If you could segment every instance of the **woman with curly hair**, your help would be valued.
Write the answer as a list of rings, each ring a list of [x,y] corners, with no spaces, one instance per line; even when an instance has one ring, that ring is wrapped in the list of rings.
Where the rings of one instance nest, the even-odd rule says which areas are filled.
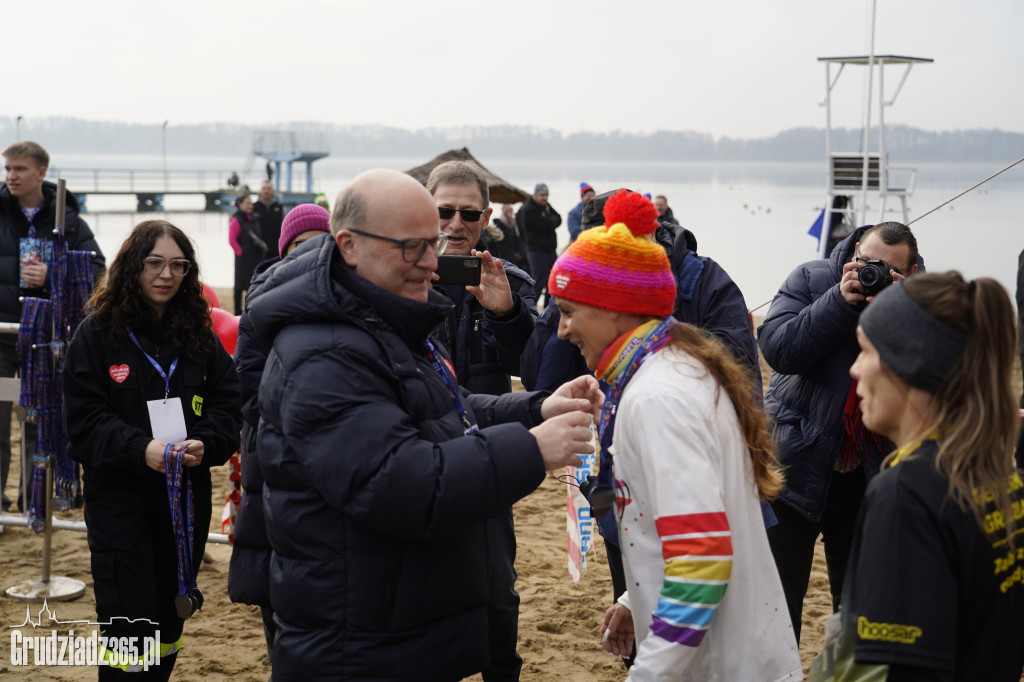
[[[636,639],[636,657],[629,674],[630,680],[801,680],[800,661],[778,574],[774,569],[760,504],[783,488],[783,478],[749,374],[720,342],[671,317],[676,295],[675,278],[663,248],[653,240],[658,212],[648,198],[621,190],[604,207],[605,225],[583,231],[553,266],[547,285],[561,313],[558,335],[578,346],[588,366],[608,389],[598,430],[602,448],[601,465],[591,503],[597,507],[600,488],[608,499],[614,496],[628,591],[607,612],[601,630],[607,652],[627,657]]]
[[[211,516],[210,467],[223,464],[238,447],[241,422],[239,384],[232,361],[211,329],[210,313],[202,295],[193,244],[179,228],[161,219],[136,224],[88,303],[89,316],[79,326],[68,348],[63,373],[65,416],[72,457],[83,465],[85,512],[98,617],[108,637],[137,637],[141,656],[144,644],[153,643],[149,655],[160,664],[150,667],[147,674],[160,680],[169,677],[182,642],[183,622],[202,602],[194,578],[204,552]],[[115,665],[99,667],[100,680],[133,668],[108,649],[100,655]]]
[[[989,277],[966,282],[958,272],[918,274],[883,290],[860,316],[857,336],[861,351],[849,373],[856,379],[864,425],[898,445],[867,489],[858,519],[840,609],[826,628],[826,650],[811,670],[810,680],[1018,682],[1024,665],[1024,542],[1024,483],[1015,468],[1013,455],[1019,420],[1013,377],[1016,340],[1013,307],[1005,288]]]

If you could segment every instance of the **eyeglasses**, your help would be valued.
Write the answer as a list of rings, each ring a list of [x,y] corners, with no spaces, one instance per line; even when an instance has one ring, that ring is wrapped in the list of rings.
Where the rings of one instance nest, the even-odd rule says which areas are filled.
[[[862,257],[859,251],[859,244],[855,249],[855,253],[854,260],[861,266],[867,265],[871,259],[865,258]],[[906,276],[908,271],[914,266],[912,265],[902,270],[897,269],[895,266],[886,262],[886,264],[893,270],[902,276]]]
[[[442,255],[446,249],[449,241],[449,235],[441,234],[431,239],[421,238],[414,238],[399,240],[355,229],[349,228],[349,232],[396,244],[402,247],[402,257],[405,262],[415,263],[424,255],[429,247],[434,249],[437,255]]]
[[[467,209],[456,209],[448,207],[438,207],[439,217],[443,220],[451,220],[455,215],[457,211],[461,217],[463,222],[472,223],[479,221],[484,212],[483,210]]]
[[[150,274],[159,274],[163,272],[165,268],[169,266],[171,274],[176,277],[182,277],[190,270],[191,262],[186,259],[173,259],[169,261],[160,256],[149,256],[143,259],[144,271]]]

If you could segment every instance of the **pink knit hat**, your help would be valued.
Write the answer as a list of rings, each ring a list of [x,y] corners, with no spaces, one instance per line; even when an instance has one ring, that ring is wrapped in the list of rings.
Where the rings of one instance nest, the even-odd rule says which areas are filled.
[[[329,234],[330,213],[321,206],[313,204],[301,204],[288,212],[283,221],[279,243],[279,254],[284,258],[286,247],[299,234],[309,231],[321,231]]]
[[[657,212],[652,203],[641,195],[623,189],[609,199],[604,206],[605,225],[583,231],[558,259],[550,271],[547,288],[551,296],[614,312],[664,317],[672,313],[676,294],[676,283],[665,251],[653,238],[657,225]]]

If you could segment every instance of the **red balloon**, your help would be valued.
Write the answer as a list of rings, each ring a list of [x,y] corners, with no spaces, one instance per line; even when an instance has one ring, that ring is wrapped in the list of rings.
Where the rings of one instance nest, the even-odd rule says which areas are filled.
[[[205,283],[201,283],[202,289],[202,295],[207,299],[209,308],[219,308],[219,301],[213,289]]]
[[[212,327],[226,350],[229,354],[233,354],[236,348],[239,322],[239,317],[217,307],[213,307],[210,311],[212,320]]]

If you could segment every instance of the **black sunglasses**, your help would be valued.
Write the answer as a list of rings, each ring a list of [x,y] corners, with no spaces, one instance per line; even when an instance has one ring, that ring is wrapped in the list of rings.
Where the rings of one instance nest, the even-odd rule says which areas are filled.
[[[481,210],[469,209],[457,209],[446,207],[438,207],[439,217],[444,220],[449,220],[453,218],[457,211],[460,215],[463,222],[470,223],[478,222],[485,211]]]
[[[420,238],[414,238],[399,240],[355,229],[349,228],[349,232],[396,244],[402,247],[402,257],[405,262],[415,263],[424,255],[429,246],[436,250],[437,255],[443,255],[449,242],[449,235],[441,234],[432,239]]]

